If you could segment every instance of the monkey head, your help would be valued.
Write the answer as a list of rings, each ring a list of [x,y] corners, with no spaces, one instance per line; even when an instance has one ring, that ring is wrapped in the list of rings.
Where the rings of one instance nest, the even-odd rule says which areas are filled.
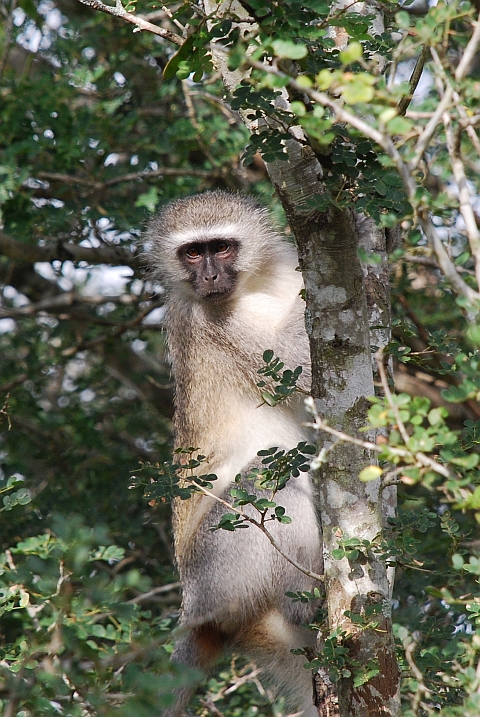
[[[150,223],[148,233],[150,263],[167,290],[180,291],[191,298],[210,303],[220,303],[233,297],[246,281],[265,272],[274,255],[282,252],[282,243],[271,224],[266,211],[250,197],[237,193],[221,191],[213,191],[176,200],[167,205]]]

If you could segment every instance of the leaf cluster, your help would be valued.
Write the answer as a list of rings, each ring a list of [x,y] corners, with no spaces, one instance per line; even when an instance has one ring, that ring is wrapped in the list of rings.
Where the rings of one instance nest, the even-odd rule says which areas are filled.
[[[272,407],[289,398],[297,390],[297,382],[303,370],[301,366],[296,367],[293,371],[288,369],[283,370],[285,365],[279,358],[275,356],[273,351],[268,350],[263,353],[263,359],[266,365],[258,370],[259,375],[263,375],[277,383],[272,392],[268,391],[262,391],[261,395],[264,402]],[[260,381],[256,384],[259,388],[263,388],[271,384],[264,381]]]
[[[85,526],[79,517],[70,515],[68,520],[58,515],[55,522],[55,531],[28,537],[0,555],[0,612],[4,627],[12,638],[1,647],[0,694],[7,694],[13,689],[27,712],[47,716],[57,714],[59,707],[73,717],[82,714],[80,695],[93,709],[107,713],[116,706],[125,717],[132,716],[142,700],[148,702],[154,695],[160,705],[168,705],[172,685],[181,684],[185,677],[165,670],[168,654],[165,649],[172,620],[156,620],[131,597],[149,591],[152,583],[135,568],[120,569],[126,550],[110,542],[105,530]],[[143,673],[143,681],[139,681],[140,667]]]
[[[214,474],[197,475],[197,470],[205,461],[205,456],[198,454],[198,450],[192,447],[184,449],[180,448],[174,450],[173,454],[178,460],[166,461],[161,464],[144,463],[131,479],[130,488],[143,487],[143,497],[153,506],[158,501],[164,502],[177,498],[186,500],[196,493],[201,492],[202,487],[209,490],[213,488],[213,483],[217,478]]]

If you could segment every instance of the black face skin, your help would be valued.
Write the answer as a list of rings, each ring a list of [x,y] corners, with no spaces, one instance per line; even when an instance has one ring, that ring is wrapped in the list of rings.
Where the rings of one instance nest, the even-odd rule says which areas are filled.
[[[235,267],[240,243],[232,239],[211,239],[204,242],[200,241],[184,245],[178,250],[177,254],[183,266],[189,272],[189,280],[198,298],[210,301],[216,301],[228,298],[235,290],[238,271]]]

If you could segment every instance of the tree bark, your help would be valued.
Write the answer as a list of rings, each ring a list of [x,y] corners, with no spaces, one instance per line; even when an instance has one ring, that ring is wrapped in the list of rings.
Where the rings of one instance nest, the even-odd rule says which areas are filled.
[[[356,213],[355,219],[359,241],[359,247],[367,254],[367,259],[361,262],[365,285],[368,318],[370,329],[370,344],[375,395],[383,396],[383,391],[380,380],[376,355],[377,350],[386,347],[390,342],[392,333],[391,326],[390,273],[388,254],[395,247],[388,243],[387,232],[376,227],[374,221],[362,214]],[[388,527],[388,518],[396,517],[397,497],[397,489],[395,485],[383,487],[381,495],[384,528]],[[392,598],[395,574],[395,567],[388,567],[387,574],[390,600]],[[387,362],[388,375],[393,390],[393,362],[391,358]],[[400,229],[396,227],[390,234],[399,237]],[[374,255],[375,261],[368,261],[369,255]]]
[[[367,424],[368,398],[374,391],[365,277],[357,254],[358,234],[354,214],[351,210],[322,212],[312,211],[305,202],[312,192],[322,193],[321,181],[312,181],[314,174],[321,176],[316,159],[293,140],[288,143],[289,161],[269,163],[268,171],[284,207],[298,244],[300,266],[305,280],[307,329],[310,339],[313,378],[312,390],[320,415],[332,426],[350,435],[366,438],[359,430]],[[333,449],[318,478],[318,490],[324,546],[325,583],[330,631],[340,627],[346,634],[344,645],[349,648],[349,661],[364,666],[377,660],[381,673],[356,689],[351,677],[338,682],[338,703],[341,717],[368,717],[399,714],[398,673],[391,628],[390,588],[385,564],[368,550],[355,561],[333,559],[332,554],[342,537],[353,537],[372,541],[383,529],[382,500],[379,481],[363,483],[357,478],[361,470],[376,461],[364,448],[342,443]],[[374,606],[378,609],[376,629],[360,627],[344,613],[362,616]],[[331,446],[331,437],[324,435],[319,440],[323,447]],[[331,707],[324,710],[320,703],[320,714],[326,717]],[[374,233],[373,222],[369,229]]]

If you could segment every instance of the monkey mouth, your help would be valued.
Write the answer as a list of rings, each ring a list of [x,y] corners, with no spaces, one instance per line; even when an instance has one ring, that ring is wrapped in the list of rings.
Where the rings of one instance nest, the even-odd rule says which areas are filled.
[[[220,302],[227,299],[231,296],[233,292],[228,289],[216,289],[204,294],[202,298],[212,303]]]

